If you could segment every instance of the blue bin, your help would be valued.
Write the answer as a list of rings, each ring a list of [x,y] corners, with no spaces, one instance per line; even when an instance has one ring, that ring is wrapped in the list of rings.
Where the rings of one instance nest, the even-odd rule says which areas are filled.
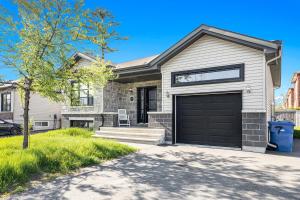
[[[283,152],[292,152],[293,144],[293,138],[294,128],[295,124],[293,122],[285,121],[271,121],[267,123],[269,123],[270,139],[270,143],[278,145],[276,151]]]

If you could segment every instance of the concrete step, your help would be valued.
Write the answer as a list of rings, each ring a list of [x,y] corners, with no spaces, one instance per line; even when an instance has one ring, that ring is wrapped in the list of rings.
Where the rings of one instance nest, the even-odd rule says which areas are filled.
[[[158,139],[148,138],[131,137],[127,137],[123,136],[123,137],[111,135],[101,135],[97,134],[93,136],[107,139],[116,140],[121,142],[132,143],[149,144],[157,145],[162,143],[162,141]]]
[[[131,127],[100,127],[100,131],[96,131],[95,137],[100,137],[104,138],[117,140],[121,142],[148,144],[160,144],[164,142],[165,133],[164,129],[143,128]]]
[[[117,132],[124,132],[137,133],[141,133],[158,134],[164,134],[165,132],[165,130],[163,129],[147,128],[128,127],[100,127],[100,131],[104,131]]]
[[[96,131],[97,136],[98,135],[102,135],[117,136],[124,137],[122,136],[129,137],[134,137],[149,138],[158,139],[156,138],[161,138],[163,134],[161,133],[151,133],[135,132],[125,132],[109,131],[104,131],[100,130],[102,131]]]

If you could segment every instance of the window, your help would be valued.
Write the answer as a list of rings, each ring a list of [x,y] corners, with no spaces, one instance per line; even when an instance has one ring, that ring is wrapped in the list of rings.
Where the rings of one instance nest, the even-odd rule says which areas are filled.
[[[1,111],[5,111],[7,112],[11,111],[11,93],[9,92],[5,92],[7,93],[2,93],[1,96]]]
[[[72,83],[71,101],[71,105],[74,106],[93,106],[94,102],[93,103],[93,98],[92,89],[90,85],[85,85],[75,82]]]
[[[49,122],[47,121],[37,121],[36,123],[35,121],[35,126],[42,127],[48,127],[49,126]]]
[[[233,65],[217,67],[194,70],[175,72],[171,73],[172,79],[172,87],[180,86],[193,85],[207,84],[218,83],[230,82],[243,81],[244,79],[244,64],[236,64],[238,65]]]
[[[70,127],[74,127],[85,128],[93,128],[94,126],[94,125],[93,121],[87,120],[71,120],[70,123]]]

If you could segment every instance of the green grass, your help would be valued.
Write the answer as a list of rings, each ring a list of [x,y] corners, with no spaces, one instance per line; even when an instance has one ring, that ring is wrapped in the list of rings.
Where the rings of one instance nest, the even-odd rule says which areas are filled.
[[[66,129],[51,131],[45,133],[33,135],[30,138],[30,148],[26,150],[22,150],[22,143],[23,137],[19,136],[6,138],[0,138],[0,193],[8,192],[23,185],[39,175],[46,173],[65,173],[78,168],[95,164],[134,152],[136,149],[113,141],[96,138],[91,138],[92,133],[86,130],[77,128],[69,128],[71,129]]]
[[[295,126],[294,134],[294,138],[296,138],[300,139],[300,126],[296,127]]]

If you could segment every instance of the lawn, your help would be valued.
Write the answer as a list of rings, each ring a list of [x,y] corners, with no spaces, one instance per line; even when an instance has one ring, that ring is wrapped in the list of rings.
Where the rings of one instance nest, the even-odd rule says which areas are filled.
[[[72,170],[82,167],[100,163],[105,160],[116,158],[137,151],[134,148],[112,141],[91,137],[92,133],[86,130],[77,128],[69,128],[71,129],[66,129],[51,131],[45,133],[33,135],[30,138],[30,148],[26,150],[22,150],[22,136],[11,137],[7,138],[0,138],[0,194],[6,192],[11,191],[17,187],[25,184],[34,178],[38,177],[39,175],[57,173],[66,173]]]
[[[300,126],[296,127],[295,126],[294,134],[294,138],[296,138],[300,139]]]

